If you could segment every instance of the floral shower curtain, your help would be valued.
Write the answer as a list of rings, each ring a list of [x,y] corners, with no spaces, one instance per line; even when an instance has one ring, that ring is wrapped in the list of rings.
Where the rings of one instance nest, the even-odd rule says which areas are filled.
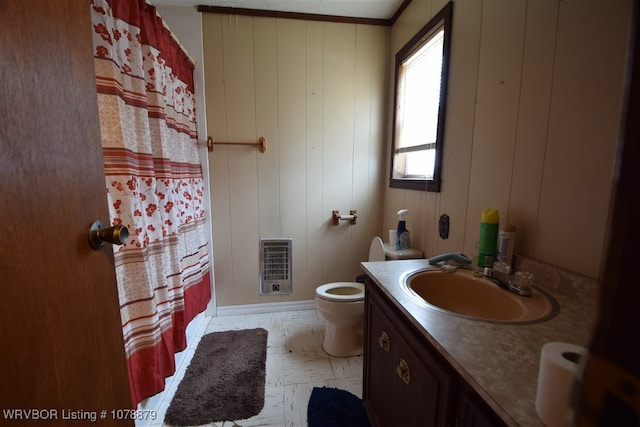
[[[106,180],[106,190],[112,225],[123,224],[129,229],[130,239],[124,246],[113,246],[121,315],[133,404],[164,389],[165,378],[175,372],[174,353],[186,347],[185,328],[195,315],[204,310],[211,296],[207,236],[203,195],[203,180],[197,144],[193,72],[193,64],[158,16],[154,7],[143,0],[93,0],[91,6],[97,90]]]

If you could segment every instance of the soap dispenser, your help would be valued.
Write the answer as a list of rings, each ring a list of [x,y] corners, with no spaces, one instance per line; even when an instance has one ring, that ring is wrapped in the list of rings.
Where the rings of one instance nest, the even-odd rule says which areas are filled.
[[[397,230],[396,249],[401,250],[410,248],[410,234],[406,227],[406,216],[408,212],[408,209],[400,209],[397,213],[399,220]]]

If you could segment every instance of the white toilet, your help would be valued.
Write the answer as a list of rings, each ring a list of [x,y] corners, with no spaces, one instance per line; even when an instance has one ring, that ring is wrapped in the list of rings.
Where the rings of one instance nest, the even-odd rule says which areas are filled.
[[[324,351],[332,356],[341,357],[355,356],[363,354],[364,314],[364,284],[356,282],[335,282],[319,286],[316,290],[315,305],[326,321],[325,334],[323,344]],[[375,237],[371,242],[369,254],[369,261],[384,261],[385,257],[383,241],[380,237]]]

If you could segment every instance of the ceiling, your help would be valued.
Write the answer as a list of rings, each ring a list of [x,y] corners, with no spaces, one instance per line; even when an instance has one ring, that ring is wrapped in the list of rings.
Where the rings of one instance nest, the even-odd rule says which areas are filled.
[[[392,18],[405,0],[149,0],[153,5],[192,6],[212,6],[230,8],[237,8],[284,12],[337,16],[356,18],[375,19],[387,20]]]

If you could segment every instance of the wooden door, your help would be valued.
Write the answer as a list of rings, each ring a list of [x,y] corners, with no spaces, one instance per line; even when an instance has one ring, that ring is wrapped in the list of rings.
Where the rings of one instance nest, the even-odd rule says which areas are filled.
[[[639,310],[640,292],[637,262],[640,257],[640,152],[640,7],[635,3],[633,17],[627,73],[627,87],[614,181],[615,187],[610,207],[607,242],[603,271],[600,278],[599,318],[595,328],[581,383],[579,397],[574,400],[575,426],[640,426],[640,346],[640,319]]]
[[[5,425],[10,417],[31,418],[30,422],[16,421],[18,425],[89,425],[94,411],[99,425],[134,425],[130,419],[122,423],[113,419],[114,411],[131,407],[131,402],[120,321],[112,248],[106,245],[98,251],[92,250],[87,241],[87,229],[96,218],[108,222],[103,165],[101,150],[88,0],[28,1],[0,0],[0,424]],[[10,412],[19,409],[24,413]]]

